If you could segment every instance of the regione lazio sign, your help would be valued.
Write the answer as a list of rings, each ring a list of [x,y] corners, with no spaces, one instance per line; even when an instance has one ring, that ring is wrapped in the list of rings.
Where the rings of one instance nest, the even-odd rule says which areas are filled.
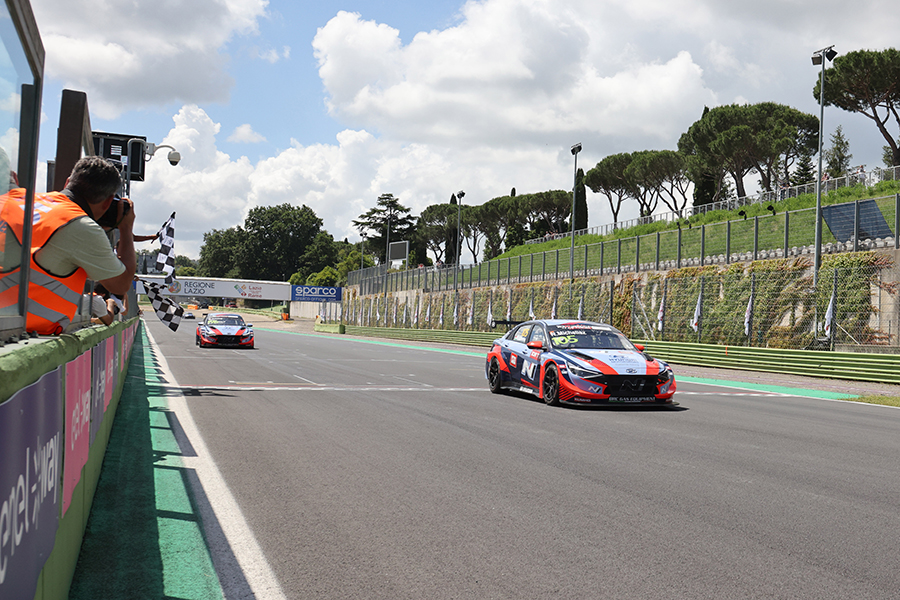
[[[304,286],[292,286],[292,301],[313,302],[341,302],[342,288],[338,287]]]
[[[164,277],[142,275],[141,278],[151,282],[159,283],[163,294],[177,296],[200,299],[204,297],[225,298],[237,298],[275,300],[286,301],[291,299],[291,284],[275,282],[228,279],[204,278],[178,278],[167,287],[164,283]],[[136,286],[136,293],[140,294],[144,293],[143,285],[138,282]]]

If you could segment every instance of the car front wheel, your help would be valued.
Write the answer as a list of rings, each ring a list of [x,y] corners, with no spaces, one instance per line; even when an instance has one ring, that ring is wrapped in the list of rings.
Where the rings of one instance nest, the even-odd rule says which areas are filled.
[[[542,385],[543,398],[546,404],[551,406],[555,406],[559,405],[559,376],[556,366],[549,363],[545,369]]]

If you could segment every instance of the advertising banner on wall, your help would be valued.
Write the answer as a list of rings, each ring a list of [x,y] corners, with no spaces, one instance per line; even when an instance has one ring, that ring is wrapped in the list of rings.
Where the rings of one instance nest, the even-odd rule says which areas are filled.
[[[165,286],[163,277],[151,276],[141,276],[149,282],[159,282],[162,294],[201,300],[205,297],[220,298],[235,298],[275,300],[286,301],[291,299],[291,284],[287,283],[211,278],[179,278],[169,285]],[[146,293],[142,284],[137,281],[136,286],[136,294],[142,294]]]
[[[88,459],[90,444],[91,384],[91,354],[84,353],[66,365],[65,404],[65,452],[63,490],[63,517],[69,507],[74,489],[80,480],[82,470]]]
[[[342,287],[305,286],[292,286],[291,301],[314,302],[340,302],[342,294]]]
[[[109,408],[116,386],[118,379],[118,368],[116,350],[117,337],[113,336],[105,340],[106,344],[106,350],[105,355],[106,363],[105,370],[106,384],[104,390],[104,412]]]
[[[92,375],[90,440],[92,446],[94,442],[103,420],[105,405],[106,385],[107,381],[106,374],[106,349],[109,339],[104,339],[91,349],[90,356],[91,354]]]
[[[0,598],[34,598],[38,577],[53,547],[58,526],[60,469],[62,461],[62,429],[61,368],[57,368],[0,405],[0,465]]]

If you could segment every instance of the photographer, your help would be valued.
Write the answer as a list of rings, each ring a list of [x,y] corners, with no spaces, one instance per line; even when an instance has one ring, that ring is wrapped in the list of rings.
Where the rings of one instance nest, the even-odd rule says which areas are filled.
[[[66,329],[74,316],[87,278],[99,281],[112,293],[123,294],[130,288],[136,268],[133,231],[135,214],[131,200],[117,198],[116,193],[122,185],[117,168],[101,157],[84,157],[76,163],[63,191],[35,195],[32,240],[31,268],[28,290],[29,297],[26,330],[44,334],[58,334]],[[4,195],[0,211],[0,218],[8,223],[13,233],[21,241],[24,219],[25,189],[17,188]],[[0,274],[0,288],[18,289],[19,268]],[[103,228],[118,228],[119,240],[114,251]],[[17,297],[17,292],[2,295],[1,309],[6,299]]]

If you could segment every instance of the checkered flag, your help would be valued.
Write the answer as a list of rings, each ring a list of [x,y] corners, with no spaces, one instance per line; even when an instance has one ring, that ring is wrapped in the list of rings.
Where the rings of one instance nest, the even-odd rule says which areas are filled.
[[[157,255],[156,270],[165,273],[165,283],[168,285],[174,281],[174,276],[176,256],[174,248],[174,238],[175,230],[174,228],[175,212],[173,212],[169,219],[164,223],[157,234],[161,244],[161,248]]]
[[[150,301],[159,319],[173,331],[177,331],[179,325],[184,311],[182,307],[172,300],[161,293],[159,284],[140,280],[144,287]]]

